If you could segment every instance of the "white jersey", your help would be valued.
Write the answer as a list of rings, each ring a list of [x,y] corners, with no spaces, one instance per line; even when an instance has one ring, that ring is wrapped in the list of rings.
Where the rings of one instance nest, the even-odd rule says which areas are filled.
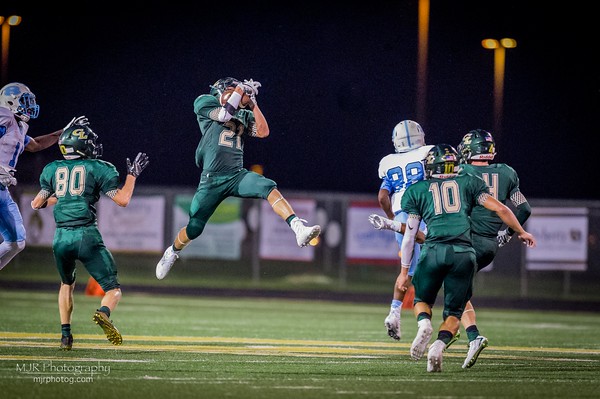
[[[386,189],[391,193],[392,211],[396,214],[401,211],[401,199],[406,189],[412,184],[425,179],[425,174],[424,161],[428,152],[434,145],[426,145],[407,152],[389,154],[380,160],[378,172],[382,182],[380,189]]]
[[[16,170],[18,158],[32,138],[26,135],[29,128],[28,124],[22,121],[18,121],[10,110],[4,107],[0,107],[0,165],[8,170]]]

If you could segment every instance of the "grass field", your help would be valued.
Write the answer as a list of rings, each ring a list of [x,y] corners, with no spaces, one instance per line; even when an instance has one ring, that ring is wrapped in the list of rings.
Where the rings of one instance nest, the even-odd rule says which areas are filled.
[[[0,295],[0,398],[256,398],[379,398],[390,397],[499,398],[597,398],[600,390],[600,315],[592,313],[573,313],[479,309],[478,325],[491,342],[472,369],[461,369],[466,350],[466,338],[462,338],[444,353],[443,373],[426,373],[426,358],[416,362],[409,358],[409,347],[416,330],[416,323],[410,309],[403,312],[403,339],[398,343],[387,337],[383,324],[387,306],[369,304],[275,299],[221,298],[141,295],[127,292],[112,318],[123,334],[123,346],[112,346],[90,318],[100,299],[76,292],[73,322],[74,348],[69,352],[59,351],[60,326],[55,292],[36,292],[5,290]],[[433,321],[436,326],[441,321],[437,312]]]

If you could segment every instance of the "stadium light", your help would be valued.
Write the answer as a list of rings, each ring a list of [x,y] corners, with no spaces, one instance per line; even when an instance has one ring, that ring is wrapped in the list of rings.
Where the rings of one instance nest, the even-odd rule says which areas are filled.
[[[506,55],[505,52],[506,49],[515,48],[517,44],[516,40],[511,38],[498,39],[483,39],[481,43],[484,48],[494,50],[494,135],[500,136],[501,132],[501,122],[503,110],[503,96],[504,86],[505,64]]]
[[[1,84],[3,85],[7,83],[8,73],[9,39],[10,39],[10,27],[19,25],[23,19],[19,16],[13,15],[8,17],[0,16],[1,32],[1,41],[2,45],[1,58]]]

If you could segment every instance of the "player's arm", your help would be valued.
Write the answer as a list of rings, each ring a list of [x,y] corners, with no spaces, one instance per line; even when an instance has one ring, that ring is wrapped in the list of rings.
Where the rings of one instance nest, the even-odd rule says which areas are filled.
[[[515,207],[515,215],[522,226],[527,221],[531,214],[531,207],[524,195],[518,190],[511,194],[510,199],[512,203]],[[507,230],[508,234],[512,235],[515,232],[509,227]]]
[[[32,208],[36,210],[44,208],[47,206],[52,206],[56,204],[57,198],[55,194],[52,194],[48,191],[42,188],[34,198],[31,203]]]
[[[535,238],[530,233],[526,232],[515,215],[510,208],[497,200],[487,193],[482,193],[478,198],[478,203],[487,209],[496,213],[505,224],[512,229],[525,244],[530,247],[534,247],[536,244]]]
[[[45,149],[57,143],[58,140],[63,130],[61,129],[46,135],[40,136],[33,138],[31,138],[25,147],[25,150],[29,152],[37,152]]]
[[[122,207],[126,207],[129,204],[132,197],[135,186],[136,180],[149,163],[149,158],[145,153],[139,152],[133,162],[127,157],[127,170],[128,172],[125,183],[121,188],[106,193],[116,204]]]
[[[251,109],[254,115],[254,122],[250,124],[249,128],[251,129],[250,136],[261,138],[265,138],[269,136],[270,130],[268,124],[264,115],[256,103],[255,102]]]
[[[392,205],[390,196],[390,192],[386,189],[382,188],[381,187],[378,193],[378,200],[380,207],[384,212],[388,218],[393,220],[394,218],[394,214],[392,211]]]
[[[398,286],[401,291],[406,291],[409,287],[410,284],[408,274],[412,261],[417,234],[421,219],[419,215],[413,214],[409,214],[408,217],[401,247],[401,271],[398,280]]]

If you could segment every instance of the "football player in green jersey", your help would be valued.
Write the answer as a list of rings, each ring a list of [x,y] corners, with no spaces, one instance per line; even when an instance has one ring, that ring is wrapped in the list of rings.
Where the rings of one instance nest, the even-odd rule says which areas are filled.
[[[199,184],[194,195],[190,209],[188,224],[179,231],[173,243],[165,251],[156,268],[156,278],[164,279],[179,256],[180,252],[194,239],[201,235],[209,219],[221,202],[228,197],[251,198],[266,199],[277,214],[286,221],[296,236],[297,244],[303,248],[321,233],[320,225],[304,226],[306,221],[297,217],[291,206],[279,191],[275,182],[257,173],[245,169],[243,165],[244,143],[247,137],[266,138],[270,133],[267,121],[256,101],[256,95],[261,84],[251,79],[242,81],[229,77],[220,79],[210,86],[210,93],[201,95],[194,101],[194,109],[201,133],[201,137],[195,155],[196,164],[202,171]]]
[[[512,211],[505,205],[490,195],[490,189],[481,178],[467,173],[458,174],[459,155],[456,149],[448,144],[438,144],[428,152],[425,162],[426,179],[412,185],[406,190],[402,199],[402,207],[408,214],[404,239],[402,245],[402,268],[399,283],[404,291],[409,287],[408,271],[412,260],[416,236],[422,219],[427,225],[428,231],[412,281],[415,290],[414,311],[419,329],[410,349],[411,357],[416,360],[421,358],[433,333],[431,322],[432,309],[440,288],[444,287],[443,321],[439,328],[437,339],[429,346],[427,366],[427,372],[441,372],[443,351],[458,331],[464,308],[472,293],[472,280],[476,270],[476,258],[471,239],[471,214],[474,207],[480,205],[493,212],[516,233],[520,240],[531,247],[535,246],[535,238],[525,231]]]
[[[73,294],[76,277],[76,260],[82,262],[88,272],[99,284],[105,292],[100,308],[95,311],[92,320],[101,327],[111,343],[119,346],[122,342],[122,336],[110,319],[111,312],[114,311],[121,298],[121,291],[114,259],[111,253],[106,247],[97,225],[96,205],[101,194],[105,194],[121,207],[126,207],[130,202],[137,178],[150,161],[145,153],[138,153],[133,162],[127,159],[127,175],[124,185],[119,189],[119,175],[114,165],[108,162],[98,159],[102,154],[102,145],[97,142],[98,137],[89,126],[86,118],[85,123],[74,125],[64,130],[57,141],[65,160],[56,160],[45,166],[39,179],[41,188],[31,203],[32,209],[40,209],[50,205],[54,205],[53,211],[56,227],[53,243],[53,251],[61,282],[58,298],[62,333],[61,346],[62,350],[71,350],[73,342],[71,331],[71,323],[73,308]]]
[[[491,133],[482,129],[475,129],[465,134],[457,148],[459,154],[461,166],[461,173],[473,174],[482,178],[488,186],[493,197],[505,205],[509,199],[515,208],[515,215],[522,226],[531,214],[531,208],[527,200],[520,190],[518,176],[515,170],[507,164],[501,163],[490,164],[496,154],[495,141]],[[490,264],[496,255],[498,248],[504,246],[511,238],[514,232],[510,227],[504,228],[502,220],[493,212],[481,206],[477,206],[472,210],[471,221],[472,239],[476,254],[477,272]],[[470,300],[465,307],[461,322],[467,333],[469,344],[469,350],[462,368],[470,368],[475,364],[480,353],[488,344],[488,339],[480,334],[476,324],[476,313]]]

